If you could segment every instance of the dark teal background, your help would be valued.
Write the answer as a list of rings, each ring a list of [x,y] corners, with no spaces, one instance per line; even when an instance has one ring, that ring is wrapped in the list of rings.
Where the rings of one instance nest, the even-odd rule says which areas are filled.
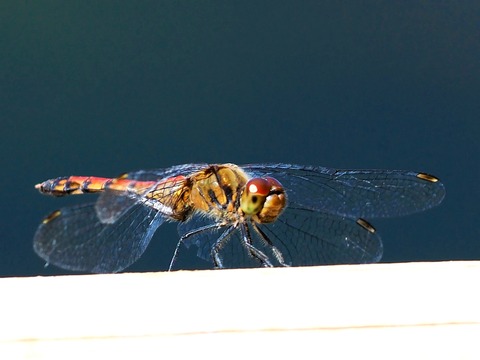
[[[0,68],[1,170],[0,276],[59,273],[63,271],[51,267],[46,269],[32,250],[32,237],[41,218],[61,206],[90,200],[85,197],[55,199],[39,195],[33,187],[37,182],[63,175],[114,176],[129,170],[156,168],[191,162],[285,162],[345,168],[384,168],[423,171],[437,175],[448,187],[445,203],[431,211],[404,218],[372,221],[384,239],[385,262],[460,259],[480,259],[479,219],[480,53],[480,3],[469,1],[365,1],[229,1],[1,1],[0,6]],[[160,228],[143,258],[129,270],[165,270],[177,240],[175,225],[167,224]]]

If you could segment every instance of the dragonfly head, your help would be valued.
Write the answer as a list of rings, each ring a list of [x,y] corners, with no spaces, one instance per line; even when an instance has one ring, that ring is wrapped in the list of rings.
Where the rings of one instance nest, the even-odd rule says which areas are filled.
[[[276,220],[283,210],[286,204],[286,195],[283,186],[276,179],[269,177],[263,178],[251,178],[246,184],[240,200],[240,206],[245,215],[252,216],[254,220],[260,223],[269,223]]]

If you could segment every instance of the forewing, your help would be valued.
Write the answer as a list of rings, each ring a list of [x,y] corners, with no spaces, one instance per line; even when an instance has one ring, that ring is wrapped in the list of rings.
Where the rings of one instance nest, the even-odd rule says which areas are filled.
[[[242,166],[252,177],[272,176],[282,183],[287,192],[288,200],[291,205],[299,206],[352,218],[363,217],[367,218],[400,216],[425,210],[439,204],[444,199],[445,191],[442,182],[425,180],[419,173],[409,171],[389,170],[338,170],[322,167],[281,164],[255,164]]]
[[[65,269],[98,273],[117,272],[122,270],[137,260],[144,252],[157,228],[163,223],[164,219],[158,212],[141,204],[131,206],[113,223],[104,223],[99,220],[94,204],[89,204],[61,209],[45,219],[36,232],[34,239],[34,248],[38,255],[50,263]]]

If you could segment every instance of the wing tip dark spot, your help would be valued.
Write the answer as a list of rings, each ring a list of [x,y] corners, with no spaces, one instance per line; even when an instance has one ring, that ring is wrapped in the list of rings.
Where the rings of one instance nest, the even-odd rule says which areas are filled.
[[[360,218],[359,217],[356,221],[356,223],[369,232],[373,234],[374,232],[375,234],[376,230],[369,222],[364,219]]]
[[[439,182],[439,179],[436,177],[432,175],[425,173],[418,173],[416,176],[417,178],[430,182],[434,183]]]
[[[57,218],[61,215],[61,211],[60,210],[56,210],[54,211],[48,215],[42,220],[42,224],[46,224],[52,221]]]

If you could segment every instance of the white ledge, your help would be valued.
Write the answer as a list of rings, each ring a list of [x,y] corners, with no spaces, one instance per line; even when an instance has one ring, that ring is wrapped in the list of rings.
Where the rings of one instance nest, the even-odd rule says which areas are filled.
[[[67,276],[0,279],[0,358],[63,359],[108,358],[126,357],[162,359],[172,355],[176,358],[217,358],[302,357],[331,359],[350,357],[424,359],[480,358],[480,262],[441,262],[437,263],[410,263],[212,271],[182,271],[167,273],[130,273],[110,275],[75,275]]]

